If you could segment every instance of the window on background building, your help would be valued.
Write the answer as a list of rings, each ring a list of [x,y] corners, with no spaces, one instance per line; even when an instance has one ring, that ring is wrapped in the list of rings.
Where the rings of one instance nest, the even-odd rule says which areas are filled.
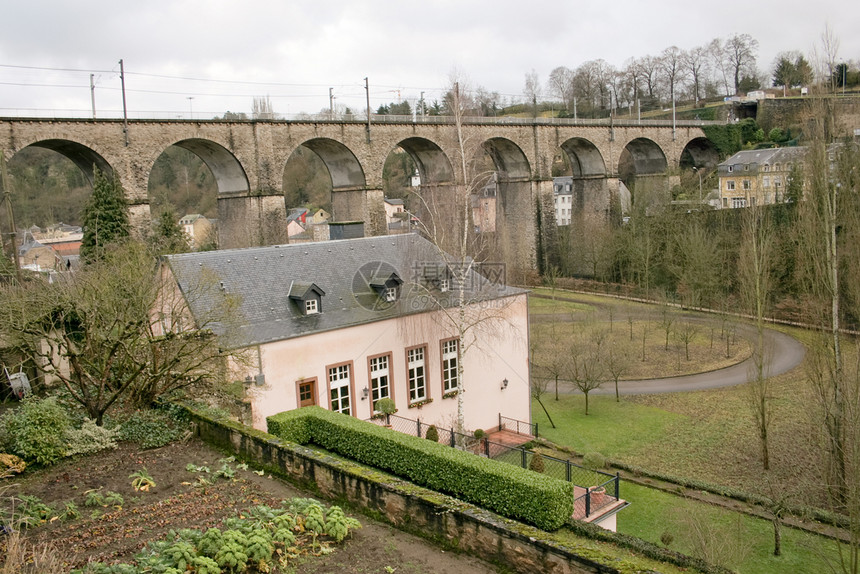
[[[410,402],[423,401],[426,397],[426,373],[425,364],[426,346],[407,350],[408,383],[410,396],[409,398]]]
[[[770,177],[768,176],[764,176],[762,180],[762,184],[764,188],[770,188]]]
[[[448,392],[456,390],[458,385],[458,340],[454,339],[442,343],[442,362],[443,384],[443,392]]]
[[[732,171],[733,173],[733,167],[734,166],[731,165],[727,166],[727,171],[731,173]]]
[[[309,299],[305,301],[305,312],[307,315],[314,314],[319,312],[317,299]]]
[[[351,415],[350,396],[350,364],[329,367],[328,371],[330,394],[331,411]]]
[[[391,398],[390,389],[390,360],[388,354],[383,356],[369,359],[370,369],[370,384],[372,403],[375,407],[377,401],[383,398]]]
[[[728,182],[727,180],[727,190],[730,191],[734,191],[735,189],[735,183],[733,180],[729,180]]]
[[[732,208],[745,208],[747,203],[745,198],[732,198]]]
[[[385,289],[384,296],[386,302],[392,302],[396,301],[397,295],[397,289],[394,287],[390,287]]]
[[[743,189],[746,190],[750,190],[751,188],[751,181],[747,179],[743,180]]]

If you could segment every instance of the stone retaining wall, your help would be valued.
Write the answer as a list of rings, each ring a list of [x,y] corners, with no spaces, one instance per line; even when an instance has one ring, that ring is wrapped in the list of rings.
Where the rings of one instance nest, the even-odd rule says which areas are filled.
[[[216,421],[191,412],[197,435],[209,443],[232,452],[329,499],[346,500],[352,507],[359,507],[403,530],[414,533],[440,544],[504,566],[516,572],[531,574],[537,572],[558,574],[591,573],[615,573],[619,570],[579,555],[559,544],[538,538],[544,533],[536,528],[506,519],[488,511],[360,465],[328,455],[320,451],[288,442],[230,421]]]

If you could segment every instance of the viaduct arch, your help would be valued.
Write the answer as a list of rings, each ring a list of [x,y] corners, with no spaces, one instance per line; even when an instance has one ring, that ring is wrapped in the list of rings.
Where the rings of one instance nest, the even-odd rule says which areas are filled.
[[[126,134],[121,120],[59,120],[0,118],[0,146],[8,159],[27,146],[45,147],[68,157],[92,180],[93,166],[119,177],[129,201],[133,223],[140,228],[150,221],[147,191],[150,170],[163,151],[174,144],[195,154],[211,169],[218,186],[220,246],[226,248],[286,242],[282,175],[288,159],[300,145],[316,153],[328,169],[332,182],[333,215],[336,221],[364,221],[366,234],[384,234],[386,229],[383,206],[382,170],[389,153],[398,146],[410,155],[419,171],[423,186],[451,186],[465,183],[457,165],[459,150],[449,117],[371,124],[355,121],[232,121],[148,120],[128,121]],[[559,150],[568,157],[576,186],[593,209],[608,211],[609,200],[644,178],[672,185],[682,168],[714,168],[718,160],[715,147],[706,138],[699,121],[669,125],[665,122],[576,121],[504,118],[493,121],[476,117],[463,123],[468,157],[486,152],[495,165],[499,187],[498,213],[505,218],[504,232],[511,240],[509,261],[524,267],[534,266],[537,211],[546,222],[553,214],[552,159]]]

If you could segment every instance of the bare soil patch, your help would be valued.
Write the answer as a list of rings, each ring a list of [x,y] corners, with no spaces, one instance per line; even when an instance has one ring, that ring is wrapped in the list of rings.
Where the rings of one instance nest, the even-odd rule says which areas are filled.
[[[59,465],[0,482],[5,499],[12,495],[33,495],[57,509],[73,501],[82,513],[80,518],[67,521],[56,520],[28,530],[26,534],[29,543],[52,544],[68,569],[80,567],[90,561],[127,562],[148,542],[164,538],[171,529],[187,528],[204,529],[218,525],[224,519],[256,505],[279,506],[282,499],[313,496],[277,478],[247,470],[237,470],[233,479],[207,477],[214,483],[207,486],[194,485],[201,474],[185,470],[188,464],[207,466],[213,471],[221,467],[224,455],[196,438],[157,449],[141,451],[135,444],[122,444],[117,449],[63,462]],[[454,574],[491,574],[497,569],[477,559],[441,549],[424,540],[363,516],[348,512],[363,524],[328,556],[300,557],[289,572],[362,574],[394,572],[400,574],[423,573]],[[93,489],[119,493],[125,499],[121,507],[85,507],[86,492]],[[132,488],[130,475],[144,467],[157,484],[147,492],[137,492]]]

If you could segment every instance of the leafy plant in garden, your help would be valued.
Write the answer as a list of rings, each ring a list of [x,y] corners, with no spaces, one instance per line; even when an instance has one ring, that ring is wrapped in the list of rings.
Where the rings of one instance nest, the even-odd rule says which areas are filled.
[[[124,499],[120,494],[112,491],[106,491],[103,493],[98,489],[94,489],[85,492],[86,497],[84,505],[87,507],[104,507],[113,506],[119,508],[124,504]]]
[[[336,541],[341,542],[348,534],[350,529],[359,527],[360,523],[356,520],[345,516],[343,510],[337,506],[332,506],[327,513],[325,525],[325,533]]]
[[[95,421],[85,417],[80,429],[71,429],[66,430],[64,438],[66,445],[65,455],[69,456],[90,454],[108,449],[115,449],[117,446],[117,439],[120,433],[120,429],[111,429],[97,425]]]
[[[135,442],[145,449],[158,448],[178,439],[183,435],[186,429],[181,423],[167,413],[160,410],[151,409],[147,410],[136,411],[120,424],[120,431],[119,438],[126,441]]]
[[[147,491],[151,488],[155,488],[156,484],[154,480],[145,467],[129,475],[129,479],[133,479],[131,485],[135,491]]]
[[[331,541],[340,542],[355,528],[361,527],[357,520],[345,516],[341,508],[334,506],[327,511],[323,505],[312,499],[293,499],[284,502],[283,508],[257,506],[222,521],[221,528],[210,528],[204,532],[192,529],[170,530],[166,539],[149,543],[135,558],[136,566],[91,564],[75,574],[120,574],[146,572],[165,574],[211,574],[247,572],[291,571],[287,561],[309,551],[317,555],[332,552]]]
[[[0,419],[0,434],[4,439],[6,450],[31,463],[47,466],[55,463],[65,456],[67,447],[63,438],[71,423],[67,413],[54,396],[43,399],[31,395],[23,400],[18,407],[7,412]]]

